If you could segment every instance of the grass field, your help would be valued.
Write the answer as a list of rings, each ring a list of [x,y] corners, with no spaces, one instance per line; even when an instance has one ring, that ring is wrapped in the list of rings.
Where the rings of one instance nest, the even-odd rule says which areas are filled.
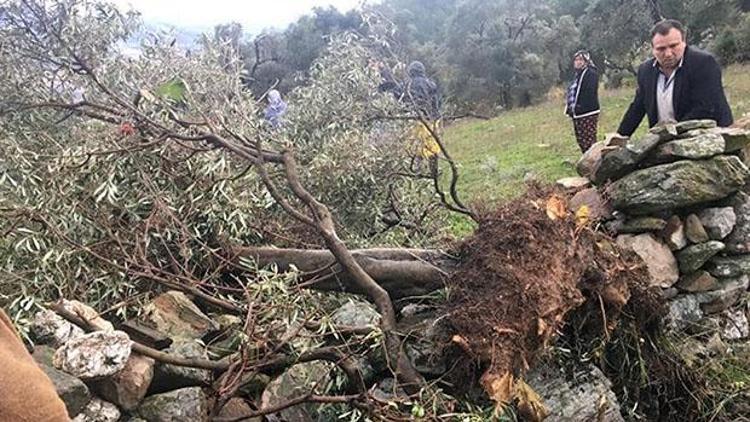
[[[559,178],[575,175],[574,164],[580,155],[572,130],[572,122],[563,113],[562,99],[556,99],[531,107],[506,112],[488,121],[464,121],[446,128],[444,136],[447,147],[460,167],[459,193],[468,201],[479,200],[491,202],[510,198],[523,192],[524,179],[533,177],[539,180],[552,182]],[[750,65],[735,65],[724,70],[724,82],[727,95],[736,119],[750,112]],[[599,138],[603,139],[606,133],[616,131],[619,122],[634,94],[634,87],[615,90],[599,90],[602,112],[599,125]],[[638,132],[643,132],[648,123],[644,120]]]

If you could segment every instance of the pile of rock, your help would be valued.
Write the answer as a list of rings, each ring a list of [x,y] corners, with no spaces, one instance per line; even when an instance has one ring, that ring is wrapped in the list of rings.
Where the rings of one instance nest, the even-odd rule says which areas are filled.
[[[670,303],[670,323],[674,329],[688,328],[698,323],[708,323],[720,329],[726,339],[750,338],[747,310],[730,308],[746,297],[750,280],[750,196],[748,190],[750,171],[743,161],[743,150],[750,145],[750,131],[734,128],[718,128],[713,120],[696,120],[654,128],[643,137],[632,139],[614,137],[596,144],[584,154],[577,165],[578,173],[596,186],[580,190],[571,202],[574,212],[585,204],[589,209],[589,216],[604,222],[604,227],[617,236],[617,244],[638,254],[648,267],[653,285],[659,286]],[[581,187],[582,181],[565,180],[563,184]]]
[[[213,380],[212,371],[164,364],[133,352],[131,338],[126,332],[114,329],[111,323],[99,317],[93,309],[79,302],[64,300],[61,305],[68,311],[84,317],[101,330],[87,333],[50,310],[38,311],[30,327],[31,336],[37,342],[32,356],[51,379],[74,422],[145,421],[187,420],[200,422],[208,420],[209,400],[204,390]],[[145,319],[158,330],[169,335],[169,348],[163,351],[180,357],[208,359],[206,351],[199,341],[204,334],[221,329],[219,324],[208,317],[181,292],[167,292],[157,298],[146,307]],[[250,412],[251,408],[245,403],[229,402],[222,416],[236,416]]]

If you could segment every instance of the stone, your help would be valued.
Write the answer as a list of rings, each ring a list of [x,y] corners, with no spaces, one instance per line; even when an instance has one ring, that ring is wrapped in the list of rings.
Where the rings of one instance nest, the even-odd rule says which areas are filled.
[[[624,148],[619,148],[603,156],[601,162],[594,172],[591,177],[592,182],[596,185],[602,185],[607,182],[612,180],[616,180],[621,178],[632,171],[636,166],[638,162],[638,156],[626,147]]]
[[[218,419],[226,418],[227,419],[235,419],[251,413],[254,411],[244,400],[238,397],[232,398],[223,406],[218,415]],[[247,418],[241,420],[251,422],[262,422],[263,418],[261,417],[257,417],[253,418]]]
[[[213,319],[215,323],[219,325],[220,330],[224,331],[225,330],[241,328],[243,323],[243,319],[235,315],[227,314],[223,314]]]
[[[711,259],[710,263],[707,267],[708,271],[713,275],[717,277],[738,277],[745,274],[750,274],[750,255],[737,255],[733,256],[718,256]]]
[[[675,287],[669,287],[671,288],[662,289],[661,294],[661,298],[666,301],[674,298],[678,296],[680,292],[680,290]]]
[[[678,134],[676,124],[672,123],[665,124],[659,124],[649,129],[648,133],[654,134],[660,136],[661,140],[668,141],[677,138]]]
[[[52,382],[58,395],[65,405],[67,411],[69,416],[73,417],[81,412],[91,400],[91,393],[87,386],[80,379],[61,371],[51,366],[40,364],[40,367]]]
[[[566,189],[576,190],[588,187],[591,185],[591,181],[587,178],[583,177],[566,177],[556,181],[556,185]]]
[[[680,217],[676,215],[672,215],[667,221],[667,225],[661,233],[661,236],[666,245],[673,251],[679,250],[687,246],[688,240],[685,233],[685,228]]]
[[[750,131],[739,128],[716,128],[714,131],[722,136],[726,144],[725,151],[726,153],[739,151],[750,146]]]
[[[331,368],[330,363],[318,361],[295,364],[268,384],[261,397],[261,408],[278,405],[290,399],[310,392],[317,385],[324,385]],[[306,403],[295,406],[289,407],[278,412],[274,415],[283,420],[305,422],[312,422],[317,420],[318,406],[311,403]]]
[[[350,300],[334,311],[331,317],[332,322],[336,325],[344,327],[361,328],[378,327],[381,318],[379,313],[369,304],[364,302]]]
[[[120,410],[114,405],[94,397],[89,403],[84,410],[75,417],[71,422],[116,422],[120,420],[121,414]]]
[[[665,318],[666,326],[670,330],[678,332],[686,329],[692,325],[698,323],[703,317],[703,312],[701,308],[699,300],[694,295],[690,294],[679,296],[670,302],[668,312]]]
[[[735,254],[745,254],[750,253],[750,195],[744,192],[739,192],[731,199],[730,203],[734,210],[736,217],[736,223],[733,230],[724,240],[727,252]]]
[[[680,290],[693,293],[697,292],[701,292],[714,290],[720,287],[718,280],[706,271],[702,270],[682,276],[676,286]]]
[[[689,246],[677,253],[677,259],[679,264],[679,268],[682,273],[692,273],[698,270],[710,259],[725,248],[725,246],[722,242],[716,241],[710,241],[708,242],[702,243]]]
[[[621,248],[635,252],[645,263],[649,273],[651,285],[664,288],[668,288],[675,284],[679,278],[679,274],[677,262],[674,256],[668,247],[654,238],[651,234],[641,234],[639,235],[622,235],[617,237],[617,245]]]
[[[114,374],[123,369],[131,353],[131,341],[125,332],[117,331],[108,332],[96,331],[71,340],[57,350],[53,358],[54,367],[84,380],[103,378]]]
[[[742,340],[750,337],[750,325],[747,314],[741,309],[731,309],[725,311],[718,316],[719,320],[720,332],[722,339],[730,341],[737,340]]]
[[[656,232],[665,229],[668,222],[660,218],[652,217],[638,217],[626,220],[619,224],[615,229],[617,233],[624,234],[635,234],[649,232]]]
[[[664,141],[673,138],[671,135],[666,135],[663,133],[649,133],[640,138],[632,138],[626,143],[625,147],[632,155],[636,162],[638,161]]]
[[[128,411],[136,408],[141,401],[145,396],[153,378],[155,361],[151,358],[133,353],[122,370],[112,376],[100,381],[96,386],[96,390],[101,397],[115,404],[122,409]]]
[[[709,129],[717,127],[716,121],[707,119],[703,119],[701,120],[691,120],[680,122],[676,124],[676,129],[679,135],[689,131],[697,129]]]
[[[91,307],[81,302],[74,300],[69,300],[63,299],[61,302],[62,307],[70,313],[77,315],[87,321],[99,330],[106,331],[114,331],[114,326],[108,321],[100,317],[99,313]]]
[[[750,285],[750,277],[744,275],[740,277],[728,279],[721,279],[719,289],[694,295],[701,305],[702,311],[706,314],[713,314],[721,312],[727,309],[736,303],[746,291]]]
[[[709,241],[710,239],[698,216],[694,214],[689,214],[685,221],[685,233],[688,240],[693,243],[703,243]]]
[[[137,414],[144,419],[151,422],[180,422],[184,421],[197,422],[208,422],[208,401],[206,396],[200,387],[191,387],[171,391],[146,397],[137,410]]]
[[[612,216],[612,209],[600,193],[596,188],[587,188],[576,193],[571,199],[569,203],[569,208],[573,213],[577,212],[580,207],[584,205],[588,207],[588,217],[590,221],[597,221],[607,219]]]
[[[723,155],[706,160],[689,161],[685,160],[634,171],[611,185],[608,191],[615,209],[638,215],[650,214],[665,210],[672,210],[725,198],[743,187],[750,174],[750,170],[736,157]]]
[[[149,393],[157,393],[189,387],[208,385],[212,379],[212,372],[206,369],[186,367],[169,364],[159,364],[155,367],[153,380],[149,389]],[[208,359],[207,353],[203,346],[194,340],[178,339],[164,352],[184,358],[191,358]]]
[[[597,142],[583,154],[576,164],[576,172],[582,177],[591,178],[601,162],[603,155],[604,154],[617,148],[613,147],[608,147],[602,142]]]
[[[58,348],[71,339],[79,337],[85,334],[82,329],[67,321],[52,311],[44,309],[35,314],[30,326],[30,332],[31,336],[37,344],[49,345],[54,348]]]
[[[612,384],[599,369],[591,365],[576,371],[572,380],[566,372],[554,364],[542,364],[535,367],[530,371],[527,377],[527,382],[531,388],[539,394],[549,414],[544,422],[580,421],[599,422],[597,421],[618,422],[625,421],[620,413],[620,405],[616,396],[612,390]]]
[[[219,326],[201,311],[184,293],[177,291],[169,291],[157,297],[144,307],[145,318],[154,325],[154,328],[173,337],[178,337],[194,339],[202,337],[210,332],[219,331]]]
[[[654,156],[657,161],[673,161],[677,159],[699,159],[712,157],[723,153],[725,149],[725,143],[724,139],[720,134],[707,134],[685,139],[679,139],[665,143],[656,148],[654,152]]]
[[[731,233],[735,226],[737,219],[733,207],[712,208],[704,209],[697,214],[703,226],[710,238],[716,240],[721,240]]]
[[[49,346],[43,345],[38,345],[33,348],[31,355],[34,360],[38,365],[42,365],[53,366],[53,360],[55,349]]]

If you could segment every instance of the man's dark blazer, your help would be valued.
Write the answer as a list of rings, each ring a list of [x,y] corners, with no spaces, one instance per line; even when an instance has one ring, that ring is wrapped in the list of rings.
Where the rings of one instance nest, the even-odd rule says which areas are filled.
[[[723,90],[720,67],[713,55],[689,45],[684,52],[682,67],[676,70],[673,92],[673,103],[676,121],[681,121],[697,119],[711,119],[717,121],[718,125],[722,127],[730,126],[733,122],[732,113]],[[629,136],[636,130],[645,115],[648,116],[650,128],[658,123],[658,113],[656,97],[656,92],[659,69],[654,65],[655,59],[650,57],[639,68],[637,77],[638,83],[635,98],[623,118],[618,130],[619,134]]]

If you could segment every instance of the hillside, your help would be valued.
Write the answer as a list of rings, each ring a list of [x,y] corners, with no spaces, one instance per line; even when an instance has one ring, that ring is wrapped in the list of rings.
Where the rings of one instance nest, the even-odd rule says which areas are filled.
[[[493,201],[510,198],[523,193],[523,179],[533,177],[543,181],[553,181],[559,178],[575,175],[574,165],[580,154],[573,135],[571,121],[562,112],[561,99],[550,100],[532,107],[508,111],[488,121],[463,121],[448,128],[445,132],[446,143],[461,169],[460,192],[472,200]],[[750,112],[750,65],[734,65],[725,70],[724,79],[727,94],[736,119]],[[633,95],[634,88],[627,87],[615,90],[600,89],[600,98],[603,110],[599,127],[599,137],[603,138],[606,132],[614,132]]]

